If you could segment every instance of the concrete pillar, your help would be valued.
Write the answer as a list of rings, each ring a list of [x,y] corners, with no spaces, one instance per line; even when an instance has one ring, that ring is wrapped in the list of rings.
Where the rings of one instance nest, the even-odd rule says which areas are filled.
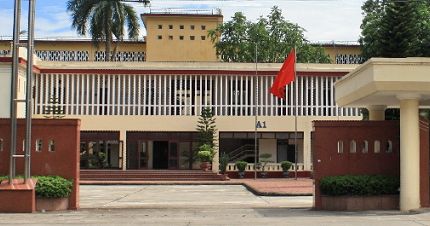
[[[308,131],[307,128],[304,132],[303,137],[303,156],[304,170],[309,171],[311,170],[311,163],[312,165],[311,158],[311,151],[312,147],[311,142],[311,131]],[[300,148],[299,151],[300,153]]]
[[[120,139],[123,143],[122,158],[122,170],[126,170],[127,168],[127,154],[126,150],[127,145],[126,134],[127,131],[125,130],[121,130],[120,133]]]
[[[369,112],[369,120],[385,120],[385,112],[386,106],[384,105],[371,105],[373,106],[368,106],[367,108]]]
[[[419,114],[418,109],[419,105],[419,101],[418,97],[409,96],[407,97],[403,96],[398,98],[400,99],[400,211],[407,211],[420,208],[420,167],[419,169],[420,161],[419,125]]]
[[[219,159],[220,155],[219,150],[219,131],[217,131],[215,135],[215,152],[216,152],[214,157],[212,161],[212,171],[216,173],[220,172],[219,171]]]

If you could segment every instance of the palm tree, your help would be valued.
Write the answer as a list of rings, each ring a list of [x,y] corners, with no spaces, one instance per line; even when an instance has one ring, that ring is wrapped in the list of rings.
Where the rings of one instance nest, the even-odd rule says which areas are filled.
[[[133,7],[125,3],[122,3],[121,0],[69,0],[67,4],[67,9],[72,15],[72,27],[76,30],[79,35],[86,35],[88,31],[97,47],[101,41],[105,43],[105,60],[108,61],[114,58],[118,42],[123,40],[125,31],[125,27],[127,27],[128,34],[128,38],[133,39],[137,39],[139,34],[139,28],[138,17]],[[112,56],[111,55],[111,48],[115,37],[115,41],[116,41]]]

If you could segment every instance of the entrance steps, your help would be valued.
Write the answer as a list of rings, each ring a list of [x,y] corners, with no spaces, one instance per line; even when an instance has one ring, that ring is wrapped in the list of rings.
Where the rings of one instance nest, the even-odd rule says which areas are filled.
[[[124,170],[80,170],[80,181],[84,182],[88,182],[92,181],[97,182],[105,181],[107,182],[112,181],[110,182],[133,181],[220,181],[224,178],[222,176],[212,172],[206,172],[199,170]]]

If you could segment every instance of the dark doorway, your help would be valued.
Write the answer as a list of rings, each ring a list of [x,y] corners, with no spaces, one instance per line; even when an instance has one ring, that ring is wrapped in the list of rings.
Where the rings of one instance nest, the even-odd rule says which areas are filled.
[[[154,141],[153,144],[153,168],[156,169],[168,169],[168,141]]]

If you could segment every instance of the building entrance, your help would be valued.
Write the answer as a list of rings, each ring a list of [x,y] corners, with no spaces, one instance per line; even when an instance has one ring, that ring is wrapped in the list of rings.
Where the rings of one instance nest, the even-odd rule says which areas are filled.
[[[156,169],[168,169],[169,150],[169,145],[168,141],[154,141],[153,144],[153,168]]]

